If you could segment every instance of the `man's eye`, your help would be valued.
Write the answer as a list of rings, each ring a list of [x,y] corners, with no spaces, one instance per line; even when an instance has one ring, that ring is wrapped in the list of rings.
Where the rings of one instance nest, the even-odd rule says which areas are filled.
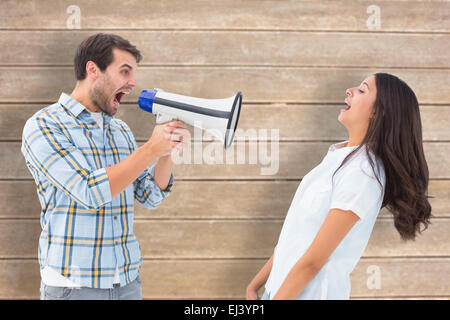
[[[127,75],[128,74],[128,70],[124,70],[123,69],[122,74]]]
[[[359,91],[360,93],[364,93],[364,90],[363,92],[360,88]]]

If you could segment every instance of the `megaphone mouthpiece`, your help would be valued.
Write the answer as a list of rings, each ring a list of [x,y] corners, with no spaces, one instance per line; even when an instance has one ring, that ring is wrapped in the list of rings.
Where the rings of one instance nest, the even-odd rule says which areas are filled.
[[[154,101],[155,95],[156,97],[157,90],[143,90],[140,95],[138,100],[138,104],[140,108],[150,113],[152,113],[152,108]]]

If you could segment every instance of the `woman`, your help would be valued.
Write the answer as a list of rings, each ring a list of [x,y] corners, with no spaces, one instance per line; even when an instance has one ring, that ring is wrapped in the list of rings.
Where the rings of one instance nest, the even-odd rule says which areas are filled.
[[[247,299],[258,299],[258,290],[266,283],[262,299],[348,299],[350,294],[350,275],[365,249],[380,209],[385,206],[392,212],[396,229],[404,240],[414,239],[422,224],[427,228],[431,214],[431,207],[427,199],[428,169],[423,150],[421,124],[418,102],[414,93],[407,84],[395,76],[383,73],[377,73],[366,78],[359,87],[346,90],[346,109],[341,110],[338,120],[346,127],[349,136],[348,141],[332,145],[322,162],[303,178],[296,192],[285,220],[273,255],[250,283],[247,289]]]

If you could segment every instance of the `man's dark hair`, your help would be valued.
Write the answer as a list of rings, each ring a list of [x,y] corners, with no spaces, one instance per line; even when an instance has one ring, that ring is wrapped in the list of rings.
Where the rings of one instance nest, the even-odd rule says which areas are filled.
[[[113,60],[113,48],[115,48],[129,52],[135,57],[138,64],[142,57],[139,50],[127,40],[117,35],[111,34],[98,33],[98,34],[93,35],[86,39],[78,46],[74,59],[74,63],[75,73],[77,80],[83,80],[86,76],[86,65],[88,61],[92,61],[99,67],[101,71],[104,71]]]

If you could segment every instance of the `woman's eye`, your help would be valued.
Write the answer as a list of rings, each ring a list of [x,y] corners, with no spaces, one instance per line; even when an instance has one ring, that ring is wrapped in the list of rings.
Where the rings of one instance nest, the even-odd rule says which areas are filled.
[[[365,92],[360,89],[357,90],[361,93],[363,93]]]

